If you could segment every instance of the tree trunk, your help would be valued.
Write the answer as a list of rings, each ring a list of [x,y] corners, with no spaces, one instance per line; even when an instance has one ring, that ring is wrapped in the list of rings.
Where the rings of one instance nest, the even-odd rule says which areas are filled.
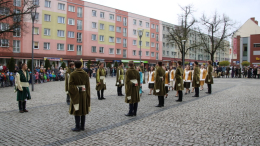
[[[211,54],[211,58],[212,64],[211,65],[215,64],[214,63],[214,54]]]

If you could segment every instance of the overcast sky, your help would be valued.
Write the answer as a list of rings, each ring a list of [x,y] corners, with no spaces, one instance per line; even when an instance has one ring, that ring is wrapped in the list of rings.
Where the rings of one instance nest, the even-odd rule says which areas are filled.
[[[203,13],[208,15],[212,15],[216,11],[222,14],[224,13],[239,24],[237,25],[240,26],[251,17],[255,17],[260,23],[260,0],[84,0],[86,1],[118,9],[134,13],[153,18],[174,24],[178,24],[178,16],[181,12],[179,5],[184,6],[189,4],[193,5],[196,11],[194,14],[195,18],[200,18]]]

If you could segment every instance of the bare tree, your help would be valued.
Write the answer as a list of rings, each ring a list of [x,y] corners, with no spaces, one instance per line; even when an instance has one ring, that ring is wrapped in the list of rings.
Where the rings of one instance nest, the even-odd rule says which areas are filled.
[[[214,62],[214,55],[218,49],[224,51],[225,48],[230,46],[230,45],[227,41],[227,39],[231,37],[234,32],[235,25],[236,23],[232,21],[229,17],[224,14],[221,17],[216,11],[213,16],[209,17],[207,17],[204,13],[203,15],[200,19],[200,23],[202,28],[198,27],[198,31],[200,39],[204,49],[204,51],[210,55],[212,63]]]

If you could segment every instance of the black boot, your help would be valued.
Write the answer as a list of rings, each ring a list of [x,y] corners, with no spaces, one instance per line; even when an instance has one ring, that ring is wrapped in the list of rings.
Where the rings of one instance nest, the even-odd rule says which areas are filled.
[[[124,116],[133,116],[134,104],[129,104],[129,113]]]
[[[97,91],[98,99],[98,100],[102,100],[100,96],[100,91]]]
[[[161,106],[164,107],[164,96],[161,96]]]
[[[117,92],[118,96],[120,96],[120,92],[119,88],[121,87],[117,86]]]
[[[158,96],[158,98],[159,104],[156,106],[154,107],[162,107],[162,103],[161,96]]]
[[[104,89],[102,89],[101,92],[101,99],[104,100],[107,98],[104,98]]]
[[[122,94],[122,85],[120,88],[120,96],[126,96]]]
[[[81,120],[80,124],[81,122],[80,130],[84,131],[85,129],[85,116],[81,116]]]
[[[212,88],[210,87],[212,87],[210,83],[209,85],[209,94],[211,94],[212,90]]]
[[[178,91],[179,99],[175,101],[178,102],[182,102],[182,98],[183,94],[182,91]]]
[[[26,101],[23,101],[23,110],[24,112],[28,112],[28,110],[26,110]]]
[[[136,116],[137,113],[138,103],[134,103],[134,109],[133,116]]]
[[[70,105],[70,97],[68,93],[67,96],[67,100],[66,98],[67,105]]]
[[[23,109],[23,105],[22,101],[18,101],[19,112],[22,113],[24,113]]]
[[[76,125],[75,128],[70,129],[75,132],[79,132],[81,130],[80,127],[80,116],[75,116],[75,121]]]

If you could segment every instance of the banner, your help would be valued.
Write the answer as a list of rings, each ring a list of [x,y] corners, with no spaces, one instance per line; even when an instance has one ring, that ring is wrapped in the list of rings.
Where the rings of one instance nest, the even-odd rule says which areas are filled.
[[[233,54],[237,54],[237,38],[233,38]]]

